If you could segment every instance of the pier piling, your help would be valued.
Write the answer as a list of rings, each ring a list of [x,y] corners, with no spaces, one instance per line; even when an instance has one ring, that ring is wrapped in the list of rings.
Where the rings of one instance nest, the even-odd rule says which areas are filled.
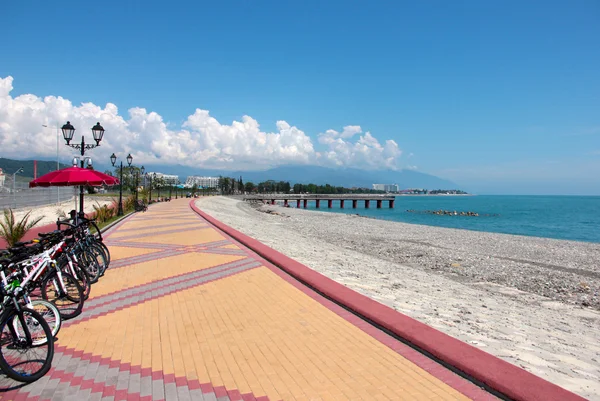
[[[265,195],[257,194],[255,195],[247,195],[242,198],[246,201],[257,202],[262,202],[265,204],[275,205],[279,200],[284,207],[290,207],[292,201],[296,201],[296,208],[300,208],[302,204],[304,208],[308,208],[308,201],[314,201],[317,209],[321,207],[321,201],[327,201],[327,208],[332,209],[335,201],[339,201],[341,210],[345,207],[345,201],[352,201],[352,208],[356,210],[359,201],[364,201],[364,208],[369,209],[372,201],[376,202],[376,208],[380,210],[383,206],[383,202],[387,201],[390,209],[395,207],[395,197],[392,195],[370,194],[267,194]]]

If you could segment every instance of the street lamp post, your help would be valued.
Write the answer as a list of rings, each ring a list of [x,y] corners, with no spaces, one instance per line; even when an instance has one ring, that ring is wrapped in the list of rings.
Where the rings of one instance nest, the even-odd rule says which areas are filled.
[[[139,182],[140,174],[143,175],[144,175],[145,169],[143,165],[140,170],[137,171],[136,180],[136,205],[138,201],[138,195],[139,189],[138,191],[139,186]]]
[[[157,183],[157,184],[161,184],[157,181],[157,177],[156,173],[153,173],[151,182],[153,181]],[[160,185],[158,185],[157,188],[157,200],[160,201]]]
[[[123,164],[121,160],[120,163],[120,178],[119,199],[118,210],[117,215],[119,216],[123,216],[122,193],[123,170]],[[114,153],[109,157],[114,168],[117,157]],[[130,153],[127,157],[126,159],[129,167],[131,165],[133,159]]]
[[[16,172],[12,174],[13,182],[13,209],[16,209],[16,176],[18,173],[23,171],[23,167],[20,167]]]
[[[151,200],[152,190],[152,175],[147,173],[146,172],[145,177],[150,181],[149,190],[149,204]]]
[[[70,143],[73,137],[75,131],[75,127],[68,122],[62,126],[62,133],[67,145],[71,147],[80,151],[81,157],[80,162],[83,169],[85,160],[83,156],[84,156],[86,150],[89,150],[99,146],[102,139],[105,131],[98,121],[94,127],[91,128],[94,140],[95,140],[96,144],[86,144],[82,134],[81,144],[72,144]],[[80,212],[83,213],[84,211],[84,191],[83,186],[80,186]]]
[[[57,122],[56,126],[57,144],[57,170],[61,169],[60,168],[59,159],[59,127]],[[60,203],[60,187],[57,187],[57,203]],[[51,128],[47,125],[43,124],[41,125],[46,128]],[[38,177],[33,177],[36,178]]]

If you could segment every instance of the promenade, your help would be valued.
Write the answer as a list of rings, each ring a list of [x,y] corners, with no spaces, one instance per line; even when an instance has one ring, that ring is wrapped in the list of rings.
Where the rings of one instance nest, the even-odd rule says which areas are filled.
[[[36,383],[0,393],[0,400],[262,400],[484,400],[496,398],[317,294],[217,229],[190,208],[189,200],[182,199],[151,206],[146,213],[137,213],[108,232],[105,239],[111,250],[111,268],[95,286],[81,316],[65,323],[58,336],[52,371]],[[16,384],[3,377],[0,384],[5,390]]]

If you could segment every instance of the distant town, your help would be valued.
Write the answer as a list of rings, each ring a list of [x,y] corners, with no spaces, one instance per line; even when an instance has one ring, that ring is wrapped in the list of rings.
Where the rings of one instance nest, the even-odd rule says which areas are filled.
[[[146,172],[145,179],[138,183],[142,186],[150,185],[154,188],[175,188],[186,189],[192,193],[205,192],[227,194],[276,193],[288,193],[299,194],[303,193],[322,194],[363,193],[409,195],[463,195],[468,193],[457,189],[439,189],[403,188],[398,184],[386,184],[374,183],[371,188],[359,187],[353,187],[349,188],[327,184],[323,185],[309,184],[292,184],[288,181],[281,181],[269,180],[257,183],[243,181],[243,177],[235,178],[219,176],[188,176],[182,184],[178,175],[172,175],[159,172]],[[10,189],[6,184],[7,175],[0,167],[0,190],[5,189],[10,193]],[[136,174],[124,174],[124,186],[130,187],[133,185],[125,185],[129,180],[127,176],[132,176]],[[106,173],[115,174],[111,170]],[[12,183],[12,177],[8,181]]]
[[[434,189],[412,188],[402,188],[397,184],[372,184],[372,188],[356,187],[347,188],[339,186],[308,184],[291,184],[287,181],[268,180],[260,183],[244,182],[243,177],[235,178],[219,176],[188,176],[182,185],[178,176],[165,174],[158,172],[152,172],[148,175],[161,179],[167,187],[171,185],[192,190],[192,192],[199,190],[216,190],[223,194],[278,193],[308,193],[325,194],[348,193],[380,193],[404,195],[464,195],[468,193],[458,189]]]

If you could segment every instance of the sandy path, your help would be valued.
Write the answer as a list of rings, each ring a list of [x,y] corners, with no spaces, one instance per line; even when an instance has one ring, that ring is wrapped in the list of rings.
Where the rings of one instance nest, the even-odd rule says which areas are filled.
[[[197,200],[199,207],[219,220],[341,283],[359,292],[446,333],[467,342],[550,381],[592,400],[600,400],[600,313],[594,310],[561,302],[535,294],[486,281],[467,281],[422,268],[415,264],[408,266],[362,251],[380,239],[369,237],[368,233],[386,231],[391,234],[409,235],[410,225],[339,214],[315,212],[277,207],[271,209],[286,216],[262,213],[239,201],[222,197],[210,197]],[[439,229],[432,227],[428,242],[433,247],[444,247],[435,239]],[[447,240],[458,231],[463,235],[480,236],[477,232],[443,229],[448,230],[443,237]],[[522,241],[522,237],[494,233],[505,241]],[[414,226],[414,230],[429,231],[423,226]],[[352,242],[343,239],[352,237]]]

